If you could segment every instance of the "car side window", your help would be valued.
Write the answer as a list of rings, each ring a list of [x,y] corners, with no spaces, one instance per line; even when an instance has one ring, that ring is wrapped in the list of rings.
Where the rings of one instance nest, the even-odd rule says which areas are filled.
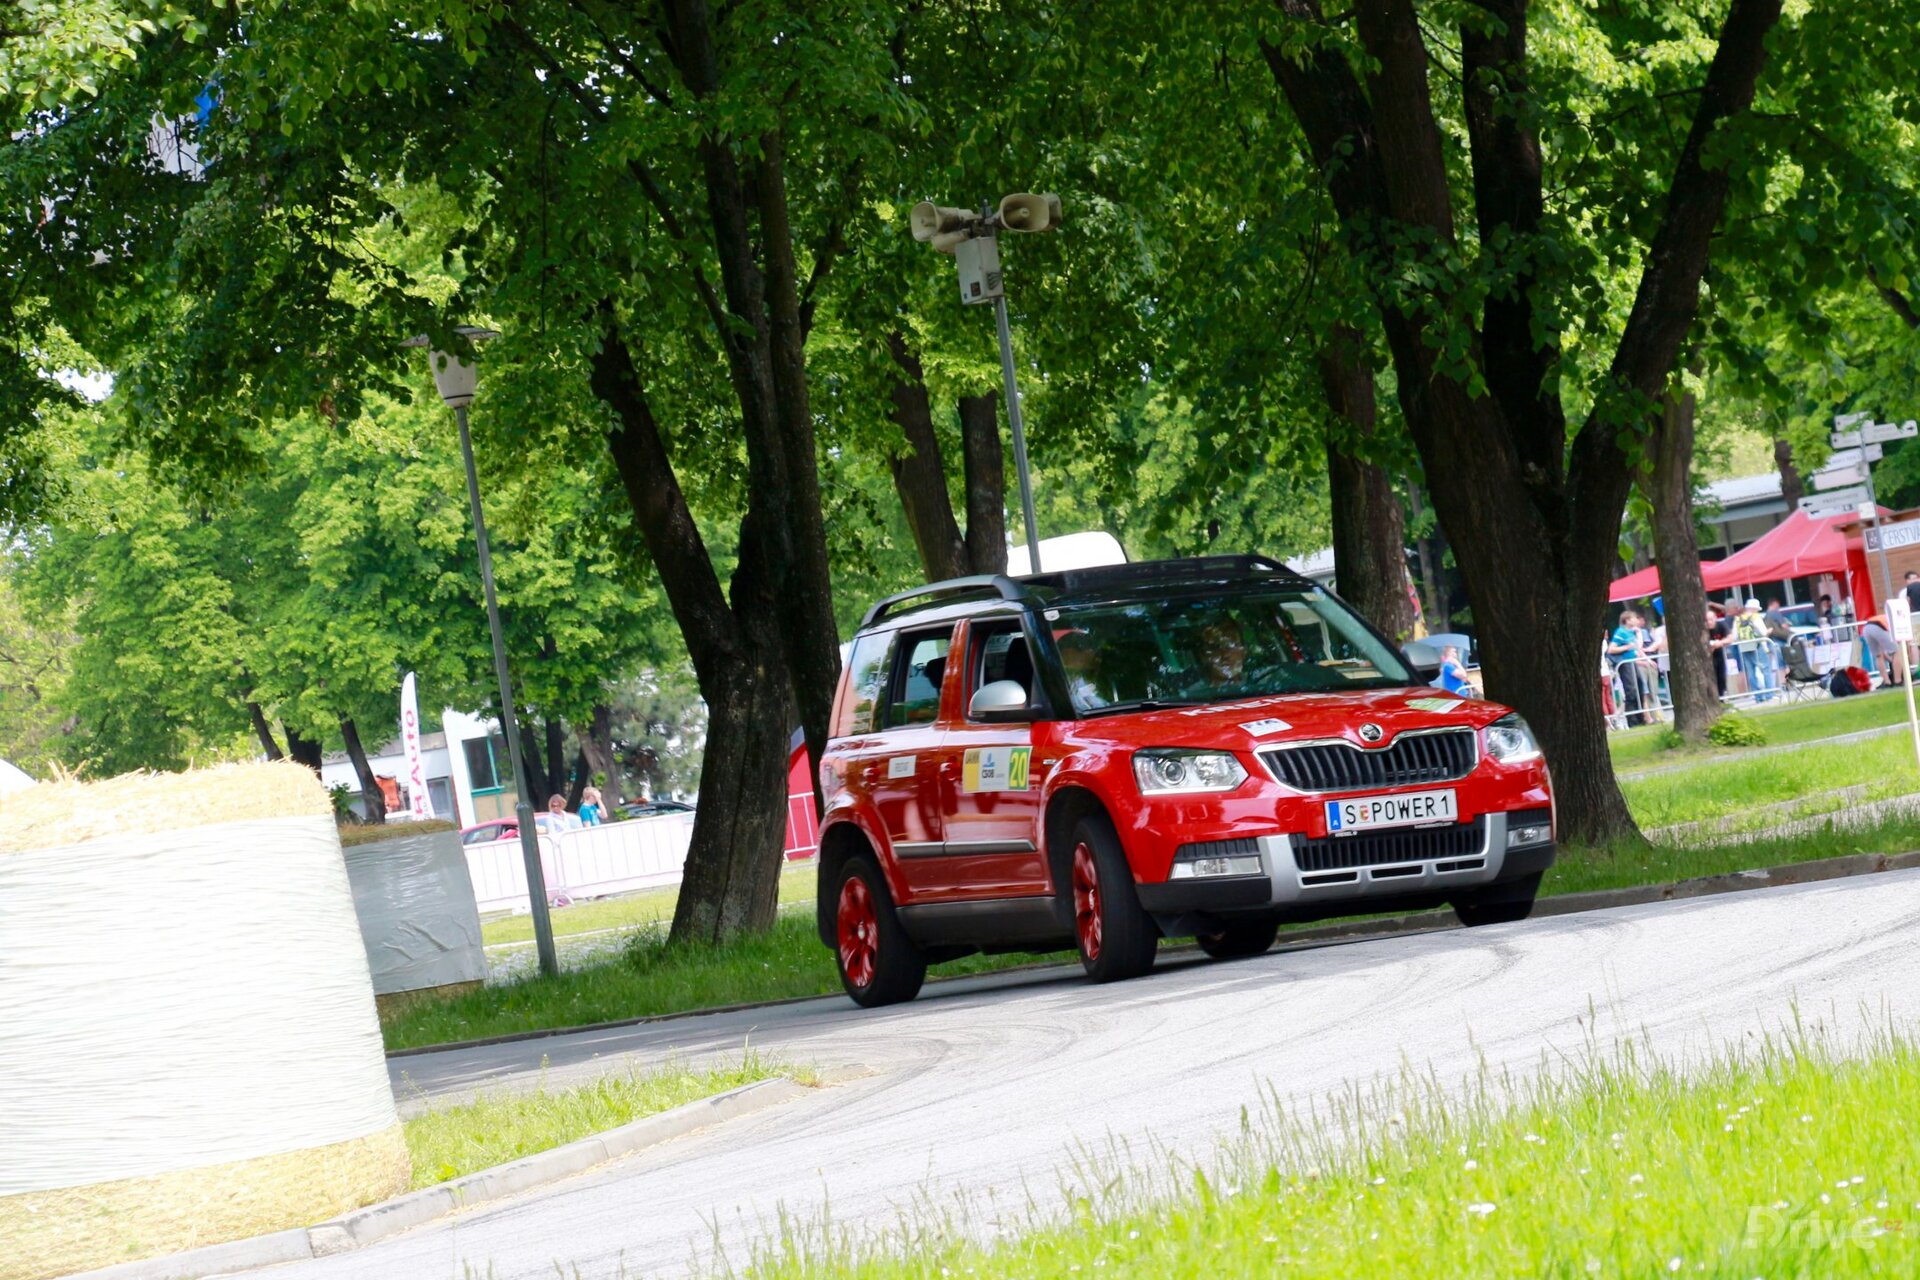
[[[863,635],[854,644],[848,662],[847,690],[840,721],[834,728],[834,736],[841,737],[871,733],[877,728],[888,672],[886,662],[894,636],[890,631]]]
[[[938,633],[903,637],[896,651],[896,659],[884,721],[886,727],[932,723],[938,715],[940,694],[951,636],[950,630]]]
[[[1027,690],[1030,700],[1034,694],[1035,672],[1026,638],[1018,623],[976,625],[972,633],[975,637],[975,666],[972,683],[966,691],[968,697],[986,685],[1000,680],[1013,680]]]

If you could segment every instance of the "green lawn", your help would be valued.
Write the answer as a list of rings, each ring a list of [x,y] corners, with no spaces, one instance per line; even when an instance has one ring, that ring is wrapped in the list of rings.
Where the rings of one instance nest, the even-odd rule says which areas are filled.
[[[1757,806],[1798,799],[1821,792],[1865,785],[1867,791],[1853,803],[1920,791],[1920,769],[1910,737],[1896,734],[1851,743],[1804,746],[1797,750],[1744,759],[1735,751],[1690,768],[1622,781],[1621,788],[1643,829],[1742,813]]]
[[[1887,1035],[1853,1061],[1814,1047],[1773,1045],[1688,1075],[1623,1057],[1521,1084],[1512,1103],[1503,1080],[1485,1079],[1463,1102],[1436,1096],[1431,1085],[1403,1082],[1396,1095],[1334,1103],[1331,1120],[1266,1116],[1250,1122],[1244,1139],[1204,1172],[1174,1173],[1179,1189],[1151,1191],[1152,1169],[1088,1168],[1092,1184],[1054,1221],[1031,1217],[1012,1237],[993,1244],[966,1243],[964,1232],[1005,1226],[916,1211],[879,1245],[851,1246],[820,1230],[790,1228],[782,1244],[752,1265],[755,1277],[905,1280],[982,1276],[1051,1280],[1076,1275],[1206,1280],[1245,1276],[1359,1277],[1663,1276],[1808,1277],[1915,1275],[1920,1268],[1920,1054],[1909,1040]]]
[[[574,1141],[683,1104],[782,1073],[750,1053],[737,1066],[698,1072],[673,1067],[606,1077],[579,1089],[479,1096],[468,1102],[448,1105],[403,1123],[413,1167],[413,1187],[429,1186]]]
[[[1896,690],[1845,699],[1822,698],[1813,702],[1777,710],[1763,709],[1739,714],[1750,715],[1766,730],[1768,746],[1784,745],[1897,724],[1907,716],[1905,696]],[[1609,749],[1617,769],[1626,771],[1698,759],[1738,756],[1742,748],[1708,748],[1693,752],[1662,750],[1657,737],[1666,726],[1652,726],[1608,734]]]
[[[584,903],[549,911],[556,938],[619,928],[633,928],[670,922],[678,895],[678,885]],[[521,913],[497,917],[482,923],[484,945],[533,941],[532,916]],[[813,863],[787,867],[780,880],[779,901],[783,906],[813,899],[816,879]]]

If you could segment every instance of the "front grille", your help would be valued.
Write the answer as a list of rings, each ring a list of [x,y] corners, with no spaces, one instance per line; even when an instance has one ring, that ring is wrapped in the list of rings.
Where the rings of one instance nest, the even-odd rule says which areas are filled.
[[[1404,828],[1362,833],[1350,836],[1295,840],[1294,853],[1297,868],[1303,872],[1319,872],[1466,856],[1481,853],[1484,845],[1485,817],[1477,817],[1470,822],[1426,829]]]
[[[1332,792],[1425,784],[1460,779],[1470,772],[1475,762],[1475,734],[1469,729],[1403,735],[1386,747],[1368,750],[1341,743],[1320,744],[1263,752],[1261,757],[1282,783],[1302,792]]]

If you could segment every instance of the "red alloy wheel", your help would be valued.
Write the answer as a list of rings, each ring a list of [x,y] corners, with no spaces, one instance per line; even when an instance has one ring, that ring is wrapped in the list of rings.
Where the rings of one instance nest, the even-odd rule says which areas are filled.
[[[1086,842],[1076,845],[1073,856],[1072,875],[1076,932],[1081,951],[1088,961],[1099,959],[1102,937],[1101,892],[1097,865],[1093,850]]]
[[[856,875],[843,882],[837,910],[838,953],[842,972],[853,986],[864,989],[874,982],[877,964],[878,924],[872,893],[862,878]]]

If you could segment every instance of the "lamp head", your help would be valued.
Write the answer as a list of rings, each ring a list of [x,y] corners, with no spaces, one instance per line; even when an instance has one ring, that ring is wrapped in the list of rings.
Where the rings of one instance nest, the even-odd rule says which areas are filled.
[[[438,392],[448,407],[457,409],[469,406],[474,399],[477,385],[477,370],[472,362],[457,355],[431,348],[429,338],[422,335],[409,340],[403,345],[411,347],[425,346],[430,348],[430,363]],[[455,332],[473,344],[498,336],[497,332],[472,326],[458,326]]]

